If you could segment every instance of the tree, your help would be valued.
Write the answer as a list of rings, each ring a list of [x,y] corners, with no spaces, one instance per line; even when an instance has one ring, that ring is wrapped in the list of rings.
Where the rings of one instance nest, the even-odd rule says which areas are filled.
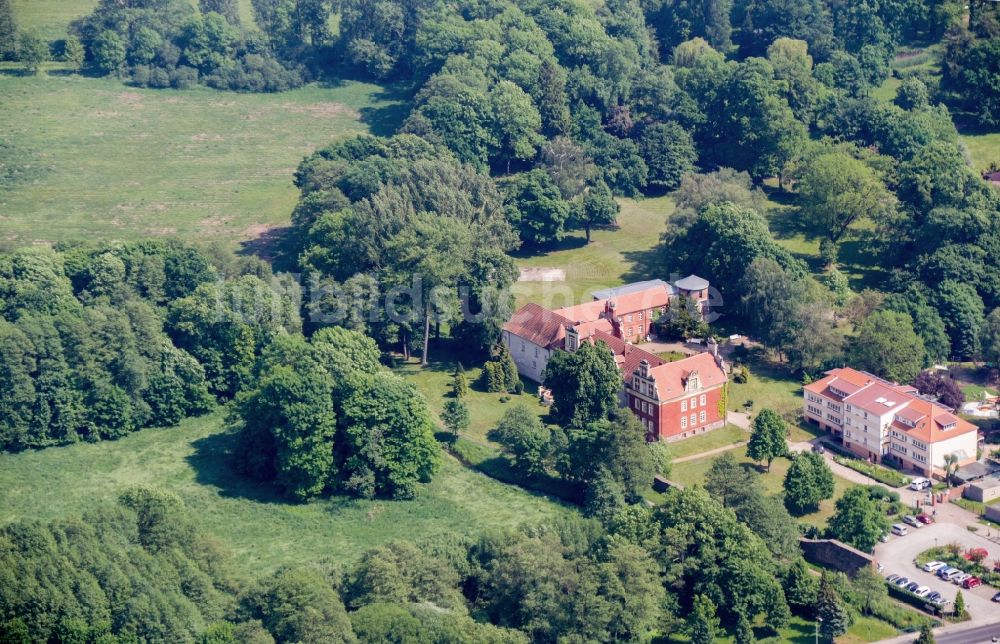
[[[468,384],[464,369],[461,363],[458,363],[452,378],[451,387],[453,396],[457,399],[462,399],[468,394]]]
[[[540,246],[559,241],[565,233],[565,227],[570,217],[571,211],[570,204],[564,201],[560,192],[547,173],[542,170],[537,169],[520,174],[503,185],[506,196],[506,210],[509,221],[518,231],[522,241],[528,245]]]
[[[553,394],[552,417],[559,423],[565,425],[584,425],[607,418],[611,411],[617,408],[617,395],[622,386],[622,378],[611,351],[603,342],[583,344],[576,352],[556,351],[549,360],[543,375],[543,381]]]
[[[903,109],[908,110],[921,109],[928,106],[929,100],[929,94],[927,86],[923,81],[916,77],[910,77],[903,80],[897,89],[894,103]]]
[[[858,333],[849,343],[848,353],[850,362],[858,368],[871,372],[881,377],[897,382],[911,382],[922,369],[926,358],[923,342],[913,329],[912,321],[908,314],[893,311],[879,310],[868,316],[858,329]]]
[[[650,184],[666,190],[672,190],[678,187],[682,178],[693,170],[697,157],[697,152],[690,134],[676,122],[658,123],[645,127],[639,138],[639,151],[649,170],[648,179]]]
[[[353,393],[344,403],[342,424],[351,455],[345,463],[347,477],[346,486],[366,497],[383,494],[396,498],[412,498],[416,494],[418,482],[428,482],[439,465],[440,452],[434,437],[433,426],[424,398],[412,384],[391,373],[381,372],[373,375],[366,386]]]
[[[482,376],[485,389],[489,392],[518,392],[521,382],[516,365],[505,343],[497,343],[492,349],[491,359],[484,364]]]
[[[106,74],[118,74],[122,69],[126,60],[126,50],[124,41],[115,31],[105,30],[95,39],[92,45],[92,53],[95,64],[99,70]]]
[[[542,125],[540,115],[530,96],[514,83],[504,79],[492,88],[490,97],[494,115],[495,138],[498,142],[497,160],[505,163],[508,172],[511,160],[525,161],[535,157],[537,148],[544,140],[539,131]]]
[[[800,614],[807,616],[813,615],[817,607],[817,601],[819,589],[819,582],[812,573],[803,558],[799,555],[785,571],[782,583],[785,595],[790,606]]]
[[[836,512],[829,522],[830,533],[836,538],[865,552],[870,552],[887,531],[888,527],[885,516],[878,504],[864,487],[853,486],[835,503]]]
[[[237,0],[199,0],[199,9],[203,15],[212,12],[222,15],[232,26],[236,27],[240,26],[239,8]]]
[[[994,365],[1000,365],[1000,308],[995,308],[985,319],[981,331],[981,337],[980,341],[983,360]]]
[[[833,474],[822,456],[809,452],[797,454],[784,478],[785,504],[791,513],[800,516],[818,510],[820,502],[833,496],[834,488]]]
[[[726,452],[713,460],[711,465],[705,477],[705,490],[726,507],[735,508],[744,505],[751,496],[759,491],[759,482],[756,475],[750,470],[741,466],[734,456],[730,452]]]
[[[983,300],[972,286],[966,283],[947,280],[938,285],[938,308],[951,342],[951,353],[953,357],[964,360],[972,359],[980,353],[981,330],[984,320],[984,309]]]
[[[825,639],[832,642],[838,637],[846,633],[851,623],[849,612],[843,603],[834,586],[833,577],[831,573],[824,571],[820,581],[818,596],[817,611],[818,618],[822,620],[820,624],[820,632]]]
[[[788,428],[783,418],[773,410],[764,407],[756,416],[752,424],[752,432],[747,447],[747,456],[753,460],[760,461],[766,461],[768,472],[774,458],[787,455],[788,451],[786,440],[788,433]]]
[[[252,619],[259,619],[277,641],[288,642],[328,642],[332,644],[355,642],[350,620],[344,606],[332,583],[315,569],[303,566],[282,568],[259,582],[241,601],[241,613]]]
[[[510,455],[514,466],[528,477],[543,474],[546,470],[550,454],[551,432],[540,420],[537,415],[522,405],[517,405],[506,410],[498,425],[492,431],[490,436],[504,447],[504,451]]]
[[[961,617],[966,615],[966,609],[964,597],[960,590],[956,594],[953,607],[953,614],[956,616]]]
[[[469,427],[470,421],[470,416],[468,408],[462,400],[458,399],[454,399],[446,402],[441,415],[442,422],[451,433],[456,440],[460,433]]]
[[[21,32],[18,42],[18,60],[23,63],[26,71],[36,74],[40,71],[42,63],[49,59],[49,50],[48,45],[36,32],[30,31]]]
[[[690,641],[694,644],[710,644],[715,641],[715,637],[719,626],[719,621],[716,616],[717,608],[710,598],[704,595],[696,595],[693,600],[691,612],[688,618],[688,632]]]
[[[541,166],[549,175],[554,183],[559,189],[564,199],[571,200],[581,194],[597,175],[598,170],[593,161],[582,147],[567,136],[557,136],[543,145],[540,155]]]
[[[238,413],[243,439],[243,469],[260,479],[273,479],[287,496],[301,501],[318,495],[334,482],[336,475],[334,459],[336,428],[336,418],[332,398],[333,381],[328,372],[302,347],[303,354],[292,367],[279,365],[267,369],[261,376],[260,385],[238,402]]]
[[[65,40],[63,49],[62,60],[66,63],[75,71],[79,71],[82,67],[85,60],[85,50],[79,38],[74,35],[68,35]]]
[[[924,622],[921,627],[919,637],[915,640],[915,644],[936,644],[936,640],[933,634],[932,628],[930,622]]]
[[[834,244],[841,240],[852,224],[866,218],[876,222],[884,221],[890,218],[896,207],[896,199],[873,170],[857,159],[844,152],[829,152],[808,160],[797,184],[797,188],[801,199],[803,220],[813,234]]]
[[[778,38],[767,47],[767,58],[774,68],[775,78],[786,85],[784,95],[797,119],[807,124],[813,121],[815,107],[819,100],[820,88],[818,81],[813,77],[813,60],[808,51],[808,45],[805,41],[788,38]]]
[[[960,457],[955,453],[949,453],[944,456],[944,460],[946,480],[949,488],[953,485],[952,476],[959,467]]]
[[[11,4],[11,0],[0,0],[0,60],[5,60],[13,58],[16,53],[17,33],[17,27]]]
[[[757,641],[751,624],[745,615],[741,613],[738,619],[735,627],[734,638],[735,644],[753,644]]]
[[[914,381],[914,385],[921,394],[937,398],[941,403],[953,409],[959,409],[965,401],[965,395],[956,381],[944,372],[935,369],[920,372]]]
[[[582,199],[575,204],[573,219],[576,225],[582,227],[585,231],[587,242],[591,242],[591,229],[595,226],[610,225],[616,222],[620,207],[618,203],[614,198],[610,189],[604,181],[599,182],[585,192]]]

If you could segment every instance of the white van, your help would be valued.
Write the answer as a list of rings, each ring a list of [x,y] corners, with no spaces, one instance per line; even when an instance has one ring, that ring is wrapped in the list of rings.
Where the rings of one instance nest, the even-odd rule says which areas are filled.
[[[921,477],[917,477],[912,480],[909,485],[909,489],[916,491],[920,491],[931,487],[932,483],[929,479]]]
[[[898,523],[893,525],[891,530],[894,535],[901,536],[905,536],[908,532],[908,528],[903,524]]]

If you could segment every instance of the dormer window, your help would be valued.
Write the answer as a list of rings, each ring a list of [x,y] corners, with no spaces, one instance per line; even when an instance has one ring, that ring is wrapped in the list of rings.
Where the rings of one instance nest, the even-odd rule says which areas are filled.
[[[700,389],[700,379],[697,371],[692,371],[689,375],[686,382],[685,387],[685,391],[696,391]]]

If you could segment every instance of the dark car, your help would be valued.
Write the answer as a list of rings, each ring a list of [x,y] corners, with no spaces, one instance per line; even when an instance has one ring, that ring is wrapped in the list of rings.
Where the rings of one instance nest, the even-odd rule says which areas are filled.
[[[930,524],[934,522],[934,519],[929,515],[925,514],[921,514],[917,516],[917,520],[922,523],[926,525],[926,524]]]
[[[822,444],[818,443],[814,445],[813,444],[812,450],[814,453],[819,454],[824,454],[826,450],[824,446]]]
[[[1000,603],[1000,592],[998,592],[992,597],[992,601]]]

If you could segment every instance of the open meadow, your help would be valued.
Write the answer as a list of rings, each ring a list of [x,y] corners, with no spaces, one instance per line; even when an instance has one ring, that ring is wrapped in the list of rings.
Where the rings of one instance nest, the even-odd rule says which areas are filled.
[[[234,475],[227,457],[234,438],[225,431],[222,411],[204,417],[188,419],[175,428],[144,430],[113,442],[54,447],[42,451],[0,455],[0,525],[19,519],[45,520],[86,512],[114,499],[124,489],[132,485],[154,486],[178,495],[208,531],[218,537],[233,553],[239,570],[253,577],[284,564],[328,559],[344,563],[352,562],[364,550],[394,539],[414,540],[478,534],[492,529],[506,529],[563,515],[574,511],[543,497],[496,481],[458,464],[453,458],[444,455],[441,470],[430,484],[420,485],[416,500],[367,500],[336,496],[304,504],[289,503],[276,496],[272,487]]]
[[[188,240],[236,242],[252,240],[287,222],[299,194],[292,182],[294,170],[305,154],[347,133],[391,130],[402,116],[403,103],[375,84],[348,82],[332,87],[313,85],[280,94],[243,94],[200,88],[182,91],[131,88],[116,80],[52,74],[32,77],[0,74],[0,120],[9,124],[0,149],[0,219],[3,243],[14,244],[76,239],[113,240],[174,235]]]

